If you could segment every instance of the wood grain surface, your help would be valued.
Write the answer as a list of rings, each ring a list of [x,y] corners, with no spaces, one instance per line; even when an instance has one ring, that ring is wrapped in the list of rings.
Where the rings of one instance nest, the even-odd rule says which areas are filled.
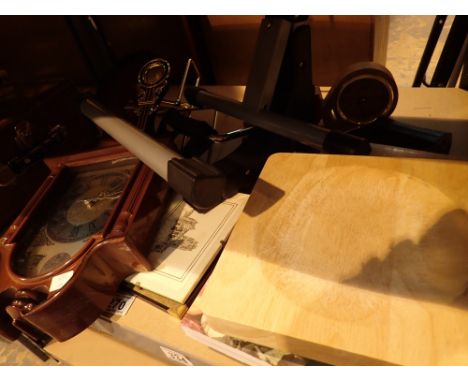
[[[332,364],[468,365],[468,163],[414,159],[293,154],[276,154],[269,159],[219,262],[205,289],[200,306],[208,317],[210,325],[221,332]]]

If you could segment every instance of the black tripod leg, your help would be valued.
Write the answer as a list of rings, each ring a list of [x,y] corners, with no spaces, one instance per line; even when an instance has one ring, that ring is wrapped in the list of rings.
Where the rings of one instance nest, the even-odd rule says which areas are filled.
[[[425,75],[434,51],[446,20],[447,16],[436,16],[428,40],[419,65],[416,74],[412,87],[420,87],[425,79]]]

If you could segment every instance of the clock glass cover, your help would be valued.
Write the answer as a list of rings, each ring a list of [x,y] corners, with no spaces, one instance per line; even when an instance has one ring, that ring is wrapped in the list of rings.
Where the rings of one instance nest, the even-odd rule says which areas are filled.
[[[78,167],[69,167],[62,172],[52,190],[45,198],[28,222],[18,243],[12,262],[12,268],[19,275],[25,277],[36,277],[53,271],[72,259],[74,255],[78,253],[91,236],[102,231],[113,209],[124,189],[138,161],[135,157],[123,159]]]

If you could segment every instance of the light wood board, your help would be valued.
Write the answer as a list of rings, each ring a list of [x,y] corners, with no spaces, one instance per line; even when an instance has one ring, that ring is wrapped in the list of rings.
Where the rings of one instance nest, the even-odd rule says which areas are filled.
[[[332,364],[468,365],[468,163],[414,159],[294,154],[274,154],[268,161],[252,194],[204,291],[200,304],[212,328],[227,334]]]

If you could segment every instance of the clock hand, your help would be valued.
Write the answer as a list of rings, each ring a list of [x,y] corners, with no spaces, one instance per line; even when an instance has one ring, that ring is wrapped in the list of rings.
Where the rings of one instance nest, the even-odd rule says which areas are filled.
[[[106,194],[108,193],[101,193],[96,197],[92,198],[84,199],[82,201],[89,210],[91,208],[100,201],[103,200],[113,200],[118,199],[121,193],[121,191],[117,191],[117,192]]]

